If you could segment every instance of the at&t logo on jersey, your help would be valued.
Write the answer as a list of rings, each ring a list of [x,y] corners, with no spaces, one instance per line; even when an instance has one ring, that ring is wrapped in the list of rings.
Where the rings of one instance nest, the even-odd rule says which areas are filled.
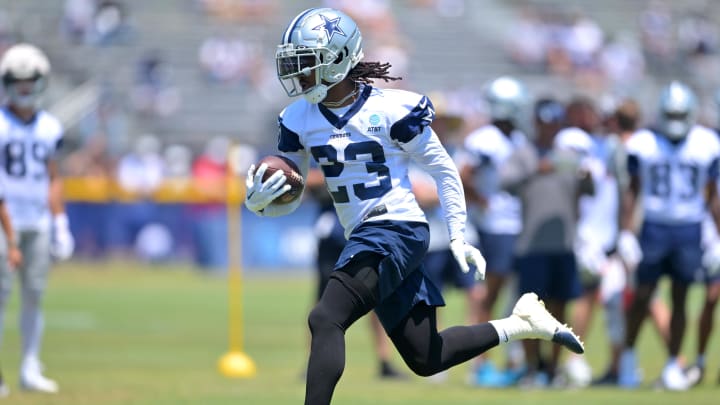
[[[372,114],[369,118],[369,123],[372,125],[367,127],[367,132],[372,133],[376,133],[381,131],[382,127],[379,125],[381,121],[381,117],[377,114]]]

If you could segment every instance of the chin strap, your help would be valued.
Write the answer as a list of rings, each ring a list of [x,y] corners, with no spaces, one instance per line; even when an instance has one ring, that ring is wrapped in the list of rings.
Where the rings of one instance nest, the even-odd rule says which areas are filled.
[[[318,84],[311,89],[307,92],[303,94],[304,98],[311,104],[317,104],[324,100],[327,95],[328,86],[323,84]]]
[[[353,98],[354,100],[355,96],[359,93],[359,87],[357,83],[355,83],[355,87],[354,90],[340,100],[338,101],[332,102],[326,101],[322,104],[329,108],[333,108],[340,107],[349,99]]]

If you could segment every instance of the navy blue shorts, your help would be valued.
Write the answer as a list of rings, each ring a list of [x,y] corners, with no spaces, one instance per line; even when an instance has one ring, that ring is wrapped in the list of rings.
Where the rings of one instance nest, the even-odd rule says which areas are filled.
[[[514,259],[514,248],[517,237],[515,234],[495,234],[482,231],[478,232],[480,244],[479,248],[485,259],[487,264],[487,272],[496,274],[506,276],[512,271]]]
[[[518,274],[518,291],[520,295],[530,292],[536,293],[541,300],[555,300],[567,302],[580,296],[582,291],[574,253],[568,252],[566,253],[534,253],[517,257],[515,263]]]
[[[385,330],[390,333],[415,305],[422,302],[430,306],[445,306],[440,290],[426,276],[423,266],[423,259],[428,248],[429,230],[427,223],[383,220],[385,221],[366,221],[353,230],[339,259],[335,266],[335,271],[348,265],[354,256],[363,253],[375,253],[385,258],[379,263],[379,302],[375,310]]]
[[[697,273],[701,266],[702,251],[701,244],[701,224],[675,225],[667,225],[648,222],[644,222],[639,240],[643,254],[643,258],[636,271],[636,276],[638,284],[655,284],[664,273],[669,276],[675,281],[689,284],[694,281]]]
[[[470,271],[466,273],[462,271],[452,253],[449,249],[428,252],[425,257],[423,262],[427,277],[442,291],[445,284],[449,284],[456,288],[465,290],[470,288],[475,284],[474,271]]]

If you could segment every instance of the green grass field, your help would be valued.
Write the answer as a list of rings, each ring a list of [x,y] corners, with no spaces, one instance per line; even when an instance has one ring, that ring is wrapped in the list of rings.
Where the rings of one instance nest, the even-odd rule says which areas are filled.
[[[51,396],[21,392],[17,387],[18,344],[17,311],[18,299],[15,293],[7,317],[1,360],[12,394],[1,402],[15,405],[182,404],[302,404],[304,388],[301,376],[305,362],[307,339],[305,317],[310,305],[312,285],[309,277],[301,274],[248,275],[244,286],[246,352],[256,361],[258,375],[250,379],[227,379],[217,372],[217,360],[227,349],[227,292],[225,278],[204,275],[187,268],[149,267],[136,264],[85,264],[71,263],[54,270],[46,303],[46,336],[43,355],[48,375],[61,383],[61,394]],[[484,390],[471,387],[463,383],[468,370],[464,364],[451,370],[449,382],[435,385],[416,377],[404,382],[378,381],[366,320],[361,320],[348,334],[347,368],[336,392],[334,403],[351,405],[374,404],[546,404],[720,404],[720,387],[714,384],[720,364],[720,332],[715,336],[713,350],[709,358],[711,370],[705,385],[686,393],[665,393],[648,388],[631,392],[607,389],[549,391]],[[640,355],[647,379],[656,377],[665,357],[650,327],[643,331]],[[593,334],[587,342],[588,358],[597,371],[605,364],[607,353],[600,324],[596,323]],[[448,294],[448,306],[443,311],[443,321],[448,324],[461,321],[464,310],[460,295]],[[691,311],[697,311],[700,293],[694,290]],[[686,353],[690,353],[695,340],[688,340]],[[396,355],[395,363],[401,367],[401,360]]]

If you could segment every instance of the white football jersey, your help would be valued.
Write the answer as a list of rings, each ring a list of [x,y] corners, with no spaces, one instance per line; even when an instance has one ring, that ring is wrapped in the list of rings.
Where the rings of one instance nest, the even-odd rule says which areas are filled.
[[[649,221],[666,224],[683,224],[700,223],[703,218],[706,204],[705,187],[708,181],[716,181],[718,173],[718,160],[720,156],[720,140],[710,129],[696,125],[691,130],[684,141],[674,144],[663,136],[646,129],[637,132],[627,141],[628,171],[641,176],[644,218]]]
[[[515,129],[508,137],[493,125],[486,125],[470,133],[465,140],[465,148],[472,158],[471,164],[479,169],[474,180],[474,184],[479,193],[487,198],[488,206],[484,209],[477,207],[471,207],[474,221],[480,229],[485,232],[499,234],[518,234],[522,229],[521,206],[520,200],[500,187],[499,168],[517,147],[524,145],[527,141],[526,136],[521,132]]]
[[[24,123],[6,108],[1,108],[0,113],[0,151],[4,194],[7,208],[15,229],[20,230],[47,230],[50,225],[50,215],[48,203],[49,191],[49,174],[47,170],[47,163],[56,153],[61,143],[63,132],[62,125],[55,117],[44,111],[39,111],[31,122]]]
[[[310,156],[323,171],[327,187],[333,199],[338,216],[348,238],[354,228],[364,221],[393,220],[427,222],[412,193],[408,173],[410,159],[430,173],[439,185],[441,200],[446,216],[449,234],[453,237],[459,237],[464,233],[465,215],[464,196],[457,169],[436,135],[429,126],[434,118],[434,110],[429,98],[415,93],[392,89],[380,89],[365,85],[356,100],[349,108],[331,110],[321,104],[312,104],[302,99],[291,104],[280,114],[278,149],[295,161],[306,176]]]
[[[619,229],[619,219],[620,201],[619,188],[616,176],[609,167],[613,159],[614,150],[608,137],[593,136],[579,128],[571,127],[562,130],[557,134],[554,143],[556,147],[574,150],[581,154],[581,167],[591,173],[594,186],[594,195],[581,195],[579,203],[578,236],[583,240],[597,244],[607,251],[611,250],[615,245]]]

